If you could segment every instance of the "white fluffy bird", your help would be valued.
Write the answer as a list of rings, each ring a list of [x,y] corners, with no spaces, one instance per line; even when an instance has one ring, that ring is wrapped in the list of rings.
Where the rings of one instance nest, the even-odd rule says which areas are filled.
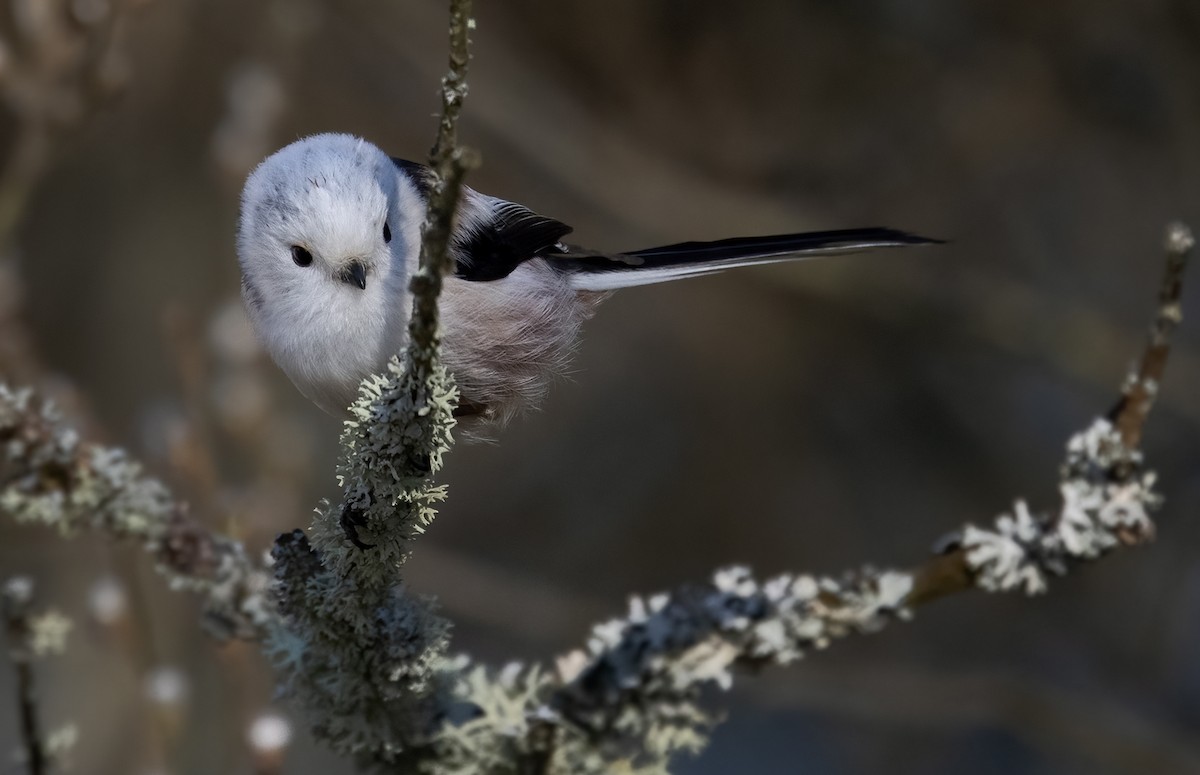
[[[416,268],[431,172],[421,165],[392,158],[371,143],[347,134],[321,134],[302,139],[269,156],[250,175],[243,190],[237,247],[242,274],[242,293],[252,324],[271,355],[304,395],[331,414],[344,414],[364,377],[383,371],[389,358],[404,346],[411,301],[407,281]],[[460,386],[460,415],[505,420],[540,401],[552,377],[564,371],[583,322],[609,290],[713,273],[727,268],[891,247],[927,244],[933,240],[890,229],[871,228],[693,242],[613,254],[597,253],[561,242],[572,228],[518,204],[467,189],[458,214],[451,244],[456,271],[445,283],[441,303],[444,362]]]

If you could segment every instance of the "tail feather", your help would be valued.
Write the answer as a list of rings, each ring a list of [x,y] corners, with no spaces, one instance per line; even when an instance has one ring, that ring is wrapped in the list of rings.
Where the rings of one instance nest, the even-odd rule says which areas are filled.
[[[573,249],[554,257],[554,264],[570,273],[572,286],[580,291],[603,291],[705,275],[731,268],[804,259],[821,256],[903,246],[937,244],[941,241],[886,228],[865,228],[757,237],[734,238],[708,242],[689,242],[610,255],[589,254],[579,255]]]

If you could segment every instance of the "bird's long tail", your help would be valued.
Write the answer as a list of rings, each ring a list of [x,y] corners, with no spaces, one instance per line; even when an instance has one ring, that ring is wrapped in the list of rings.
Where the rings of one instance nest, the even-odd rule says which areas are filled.
[[[554,256],[553,263],[570,274],[572,287],[582,291],[602,291],[704,275],[736,267],[805,259],[822,256],[887,248],[941,243],[941,241],[886,228],[864,228],[758,237],[733,238],[710,242],[689,242],[610,255],[581,254],[570,248],[565,254]]]

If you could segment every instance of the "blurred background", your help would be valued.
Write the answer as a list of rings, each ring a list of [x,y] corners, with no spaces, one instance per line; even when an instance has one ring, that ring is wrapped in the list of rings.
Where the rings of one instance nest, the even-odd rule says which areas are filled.
[[[670,588],[737,561],[765,574],[919,562],[935,539],[966,521],[986,522],[1018,496],[1052,507],[1064,440],[1110,406],[1148,325],[1168,219],[1200,220],[1200,9],[1195,0],[975,0],[770,0],[738,4],[713,0],[481,1],[462,139],[484,154],[470,184],[575,225],[578,243],[613,249],[758,233],[887,225],[951,240],[948,246],[774,267],[621,292],[588,324],[573,378],[489,445],[457,446],[447,461],[451,497],[405,573],[413,589],[438,595],[456,626],[455,648],[491,661],[550,658],[582,642],[589,624],[623,609],[626,594]],[[241,310],[233,242],[240,184],[253,163],[304,133],[335,130],[361,134],[398,156],[422,160],[431,142],[445,57],[445,8],[441,0],[5,0],[2,93],[0,364],[9,379],[30,380],[61,397],[92,438],[127,447],[191,503],[195,516],[263,551],[277,532],[308,524],[317,499],[334,496],[338,422],[308,404],[255,346]],[[1144,446],[1167,498],[1157,543],[1081,570],[1038,599],[972,594],[939,603],[876,637],[852,639],[794,668],[745,678],[712,704],[729,712],[703,757],[678,762],[679,773],[1096,773],[1200,772],[1200,282],[1184,298],[1188,312]],[[271,673],[249,645],[221,645],[200,631],[193,599],[169,592],[136,550],[87,535],[71,541],[0,522],[0,574],[32,576],[40,599],[75,619],[67,654],[37,666],[45,726],[76,723],[78,773],[348,773],[272,695]],[[12,670],[0,668],[0,752],[18,746]]]

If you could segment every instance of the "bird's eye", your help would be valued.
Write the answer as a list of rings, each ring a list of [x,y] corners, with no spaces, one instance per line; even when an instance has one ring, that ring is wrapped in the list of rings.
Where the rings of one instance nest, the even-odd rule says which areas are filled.
[[[305,267],[309,266],[313,261],[313,257],[310,251],[303,247],[299,246],[291,246],[291,254],[294,261],[298,266]]]
[[[391,231],[387,222],[385,221],[383,228],[383,238],[385,243],[390,243],[392,236]]]

